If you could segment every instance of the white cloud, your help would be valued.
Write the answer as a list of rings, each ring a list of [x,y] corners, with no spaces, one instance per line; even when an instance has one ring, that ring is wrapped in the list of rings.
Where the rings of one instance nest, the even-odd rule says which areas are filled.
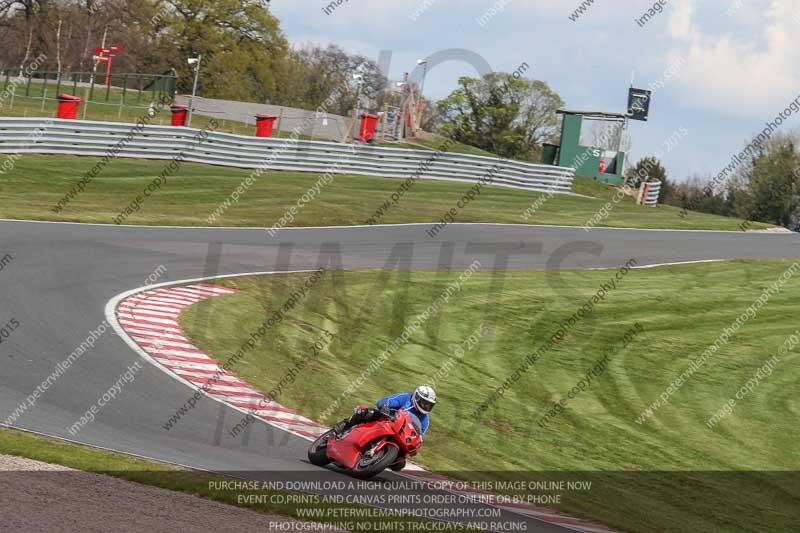
[[[790,14],[800,12],[800,0],[771,0],[763,11],[753,13],[745,32],[735,23],[733,29],[710,31],[703,28],[693,1],[687,1],[675,6],[670,16],[669,30],[674,42],[671,50],[687,58],[687,64],[676,78],[683,99],[691,106],[747,118],[767,118],[800,93],[800,77],[796,66],[800,58],[800,48],[797,37],[800,27]],[[717,16],[729,18],[722,9]]]
[[[691,39],[692,31],[692,25],[693,3],[690,1],[683,1],[674,5],[672,13],[670,17],[668,26],[670,35],[674,38],[681,41],[687,41]]]

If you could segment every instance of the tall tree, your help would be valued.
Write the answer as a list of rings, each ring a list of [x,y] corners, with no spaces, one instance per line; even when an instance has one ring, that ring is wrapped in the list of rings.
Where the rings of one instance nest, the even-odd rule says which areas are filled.
[[[20,71],[24,70],[28,62],[35,57],[34,53],[36,33],[36,18],[47,13],[50,4],[50,0],[0,0],[0,24],[13,27],[16,31],[14,36],[18,44],[23,44],[21,54],[18,53]]]
[[[278,92],[277,85],[286,68],[285,57],[288,50],[288,44],[279,26],[279,22],[260,1],[249,0],[173,0],[164,4],[164,9],[169,12],[165,17],[162,38],[174,44],[174,51],[170,60],[178,72],[180,81],[179,90],[189,92],[193,76],[186,59],[199,55],[204,56],[200,82],[204,93],[222,98],[246,100],[253,99],[260,101],[273,100]]]
[[[774,223],[789,228],[796,228],[800,215],[800,155],[797,150],[796,140],[790,136],[777,136],[767,143],[762,153],[754,160],[743,185],[736,192],[734,206],[739,216],[749,219]]]
[[[458,141],[478,147],[505,157],[533,160],[538,156],[542,143],[556,139],[558,131],[558,121],[555,111],[563,105],[562,98],[543,81],[519,78],[507,73],[490,73],[479,79],[464,77],[459,80],[460,88],[438,103],[444,124],[439,131]]]
[[[285,105],[313,109],[328,100],[327,110],[332,113],[347,115],[356,107],[356,99],[359,93],[358,85],[361,85],[359,108],[366,111],[376,111],[380,105],[380,99],[386,87],[387,81],[375,62],[359,55],[350,55],[339,46],[333,45],[326,47],[308,45],[292,52],[289,59],[291,66],[283,80],[280,98]],[[354,79],[355,73],[360,75],[360,82]]]

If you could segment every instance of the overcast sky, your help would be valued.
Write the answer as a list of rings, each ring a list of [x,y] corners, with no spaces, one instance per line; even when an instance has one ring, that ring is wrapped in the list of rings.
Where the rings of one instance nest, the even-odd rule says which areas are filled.
[[[493,70],[512,72],[525,62],[531,66],[525,76],[546,81],[563,97],[567,108],[625,112],[628,85],[635,71],[635,85],[644,88],[656,83],[649,123],[632,123],[633,159],[660,152],[672,179],[682,180],[691,174],[716,174],[755,134],[800,95],[800,0],[661,0],[663,11],[642,27],[636,22],[655,2],[647,0],[596,0],[574,21],[570,19],[582,0],[345,0],[328,15],[323,10],[332,0],[272,0],[272,11],[281,21],[283,30],[295,47],[309,42],[338,44],[349,51],[377,59],[380,50],[393,50],[390,76],[396,80],[416,66],[416,60],[447,49],[464,49],[472,52],[472,61],[449,61],[429,71],[425,87],[426,97],[441,98],[452,92],[460,75],[476,75],[475,66],[483,59]],[[665,139],[682,127],[689,133],[670,153],[664,147]],[[786,131],[799,127],[800,122],[795,115],[780,128]]]

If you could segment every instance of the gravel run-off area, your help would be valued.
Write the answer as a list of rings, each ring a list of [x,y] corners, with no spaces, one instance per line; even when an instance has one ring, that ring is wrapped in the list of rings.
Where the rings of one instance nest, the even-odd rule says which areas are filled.
[[[273,516],[216,502],[203,498],[119,479],[105,475],[79,471],[61,466],[8,455],[0,455],[0,486],[2,490],[0,501],[0,531],[84,533],[113,531],[121,533],[138,532],[148,533],[190,531],[194,533],[294,531],[338,531],[320,524],[303,523],[285,517]]]

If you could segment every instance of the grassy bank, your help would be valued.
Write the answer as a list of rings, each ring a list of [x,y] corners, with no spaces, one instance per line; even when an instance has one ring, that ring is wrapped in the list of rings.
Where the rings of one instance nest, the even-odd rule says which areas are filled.
[[[109,223],[144,190],[169,162],[120,159],[112,161],[60,214],[51,209],[99,159],[88,157],[47,156],[24,156],[15,161],[13,169],[2,175],[3,186],[0,190],[0,218]],[[616,190],[588,179],[576,178],[574,192],[595,197],[587,198],[570,195],[547,195],[500,187],[485,187],[479,198],[460,211],[456,221],[546,224],[584,226],[613,200]],[[208,218],[249,175],[251,171],[184,163],[162,188],[144,200],[140,210],[125,219],[125,223],[151,225],[209,225]],[[397,190],[400,180],[358,176],[336,176],[332,183],[324,187],[314,200],[300,209],[291,225],[304,226],[364,224]],[[290,172],[273,172],[259,178],[214,224],[218,225],[271,227],[321,178],[317,174]],[[737,230],[740,220],[693,212],[681,218],[679,209],[667,206],[648,208],[635,205],[632,198],[626,197],[610,209],[608,215],[595,225],[641,228],[708,229]],[[380,219],[382,223],[437,222],[473,186],[467,183],[420,180]],[[754,223],[753,229],[768,226]]]
[[[353,406],[434,379],[440,369],[451,367],[436,383],[440,398],[420,461],[427,466],[466,477],[481,477],[486,470],[511,479],[533,472],[559,472],[594,482],[596,488],[584,494],[567,493],[558,508],[630,531],[730,531],[787,530],[797,509],[800,486],[797,477],[773,478],[766,471],[800,471],[800,457],[795,438],[800,357],[786,353],[773,373],[710,430],[707,423],[797,329],[794,313],[800,292],[800,276],[791,280],[717,352],[650,418],[639,418],[682,372],[791,266],[789,261],[735,261],[628,271],[586,317],[562,333],[546,353],[479,417],[474,413],[535,349],[539,348],[616,273],[612,271],[506,272],[497,304],[489,297],[492,273],[476,273],[431,320],[425,321],[354,394],[341,396],[343,390],[454,281],[456,273],[403,272],[388,276],[372,271],[331,274],[233,370],[262,391],[272,391],[296,364],[304,369],[281,389],[277,400],[315,419],[333,404],[339,406],[323,421],[330,422],[347,415]],[[307,275],[274,275],[221,281],[244,291],[197,304],[182,315],[182,324],[199,347],[223,360],[235,353],[273,310],[278,308]],[[607,355],[605,367],[576,398],[568,394]],[[326,330],[336,337],[315,357],[311,345],[323,337]],[[196,314],[209,312],[213,330],[196,330]],[[564,413],[546,416],[562,398],[568,402]],[[476,333],[481,340],[476,347],[462,344]],[[467,354],[453,361],[454,347],[461,345]]]
[[[439,135],[435,135],[429,139],[418,138],[408,139],[407,141],[380,143],[375,146],[399,148],[403,148],[415,150],[425,149],[432,150],[446,149],[447,152],[482,156],[489,157],[497,157],[496,155],[476,147],[458,142],[453,141]]]

